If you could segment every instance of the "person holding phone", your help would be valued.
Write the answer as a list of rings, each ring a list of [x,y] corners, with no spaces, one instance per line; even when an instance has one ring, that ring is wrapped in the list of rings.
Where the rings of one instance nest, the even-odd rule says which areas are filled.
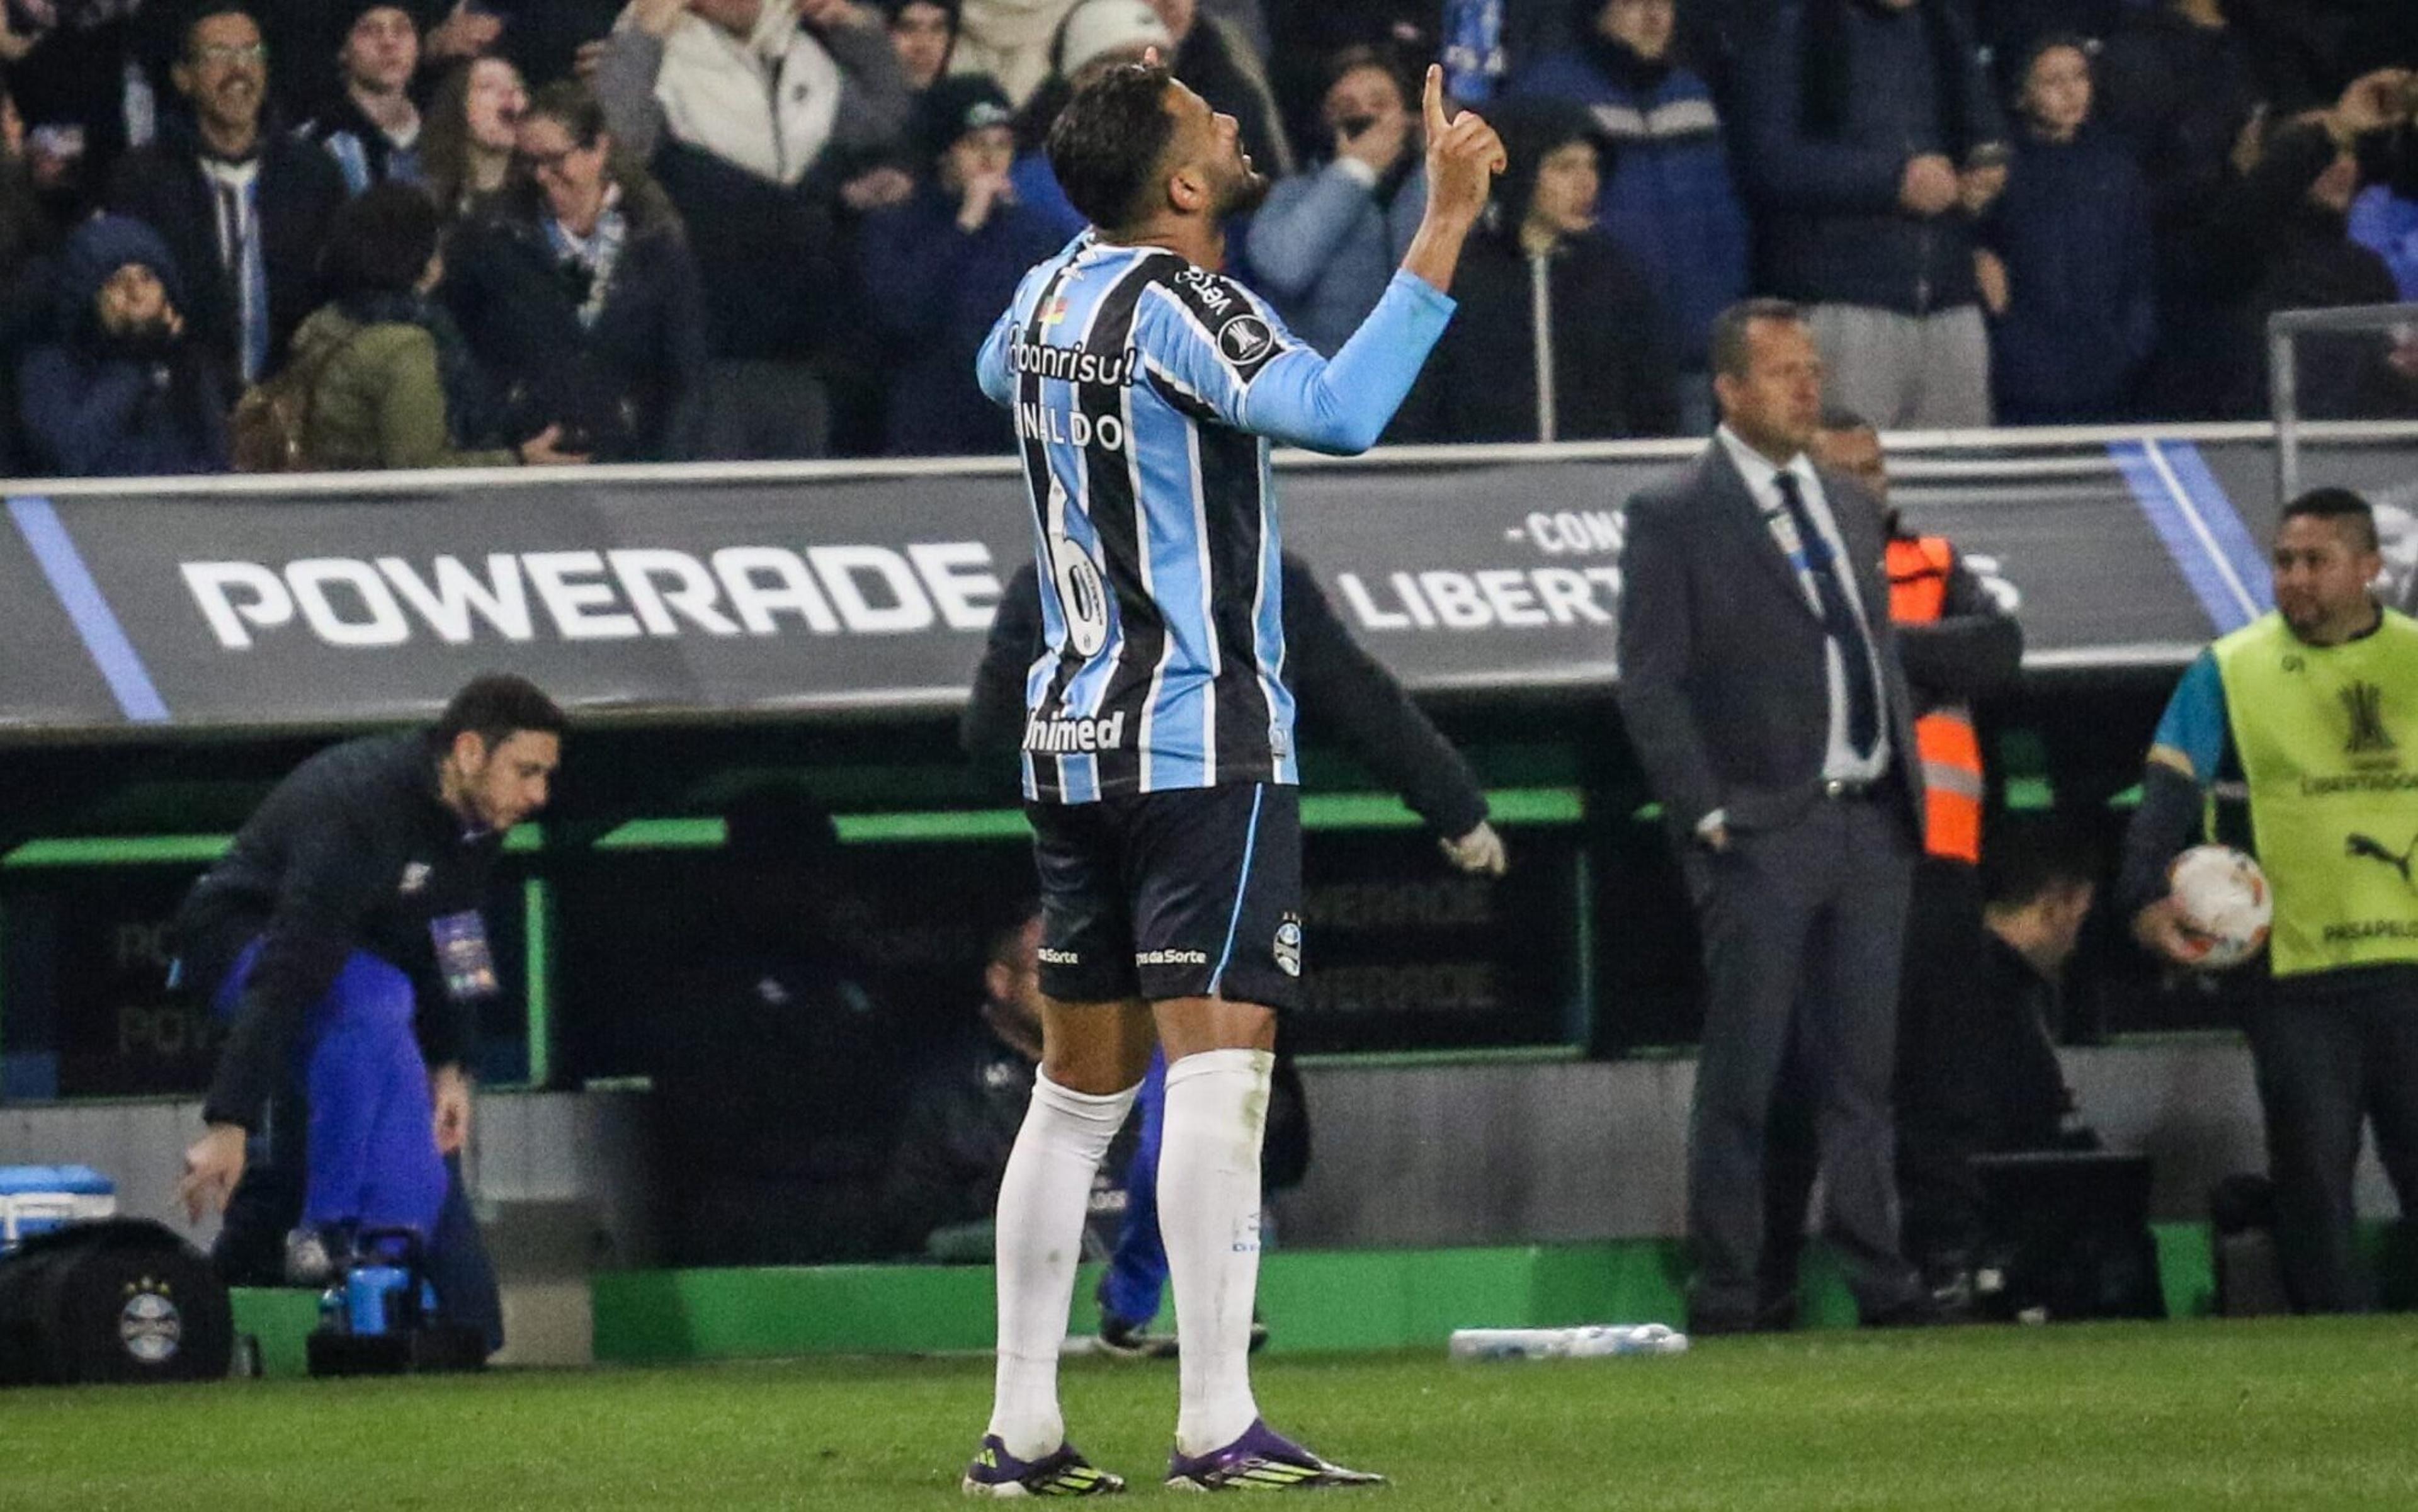
[[[1339,51],[1330,60],[1321,115],[1331,143],[1331,157],[1322,167],[1277,182],[1247,233],[1246,252],[1261,286],[1294,330],[1320,353],[1332,356],[1376,305],[1425,213],[1427,191],[1417,119],[1407,107],[1411,93],[1399,60],[1376,47],[1355,46]]]

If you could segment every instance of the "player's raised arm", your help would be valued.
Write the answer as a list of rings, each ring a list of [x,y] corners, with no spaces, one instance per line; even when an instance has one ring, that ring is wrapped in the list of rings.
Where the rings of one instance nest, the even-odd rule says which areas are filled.
[[[1464,111],[1447,120],[1444,99],[1443,69],[1432,63],[1427,70],[1423,97],[1429,193],[1424,216],[1400,267],[1440,292],[1448,291],[1464,241],[1488,203],[1492,179],[1507,168],[1507,156],[1494,130],[1472,112]]]
[[[1304,346],[1282,352],[1247,378],[1235,418],[1242,426],[1275,440],[1331,453],[1354,454],[1374,444],[1404,400],[1456,308],[1446,292],[1467,237],[1486,206],[1493,176],[1507,164],[1504,149],[1492,129],[1472,112],[1446,119],[1440,70],[1431,69],[1427,84],[1429,200],[1420,226],[1402,264],[1375,309],[1330,360]]]

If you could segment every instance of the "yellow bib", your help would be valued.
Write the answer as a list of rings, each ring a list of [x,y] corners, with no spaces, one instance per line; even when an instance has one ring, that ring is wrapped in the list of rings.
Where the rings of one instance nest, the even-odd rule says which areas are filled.
[[[2418,621],[2387,610],[2376,634],[2335,647],[2303,644],[2274,613],[2217,641],[2212,649],[2223,680],[2229,728],[2246,777],[2255,845],[2275,897],[2270,964],[2278,978],[2370,964],[2418,962]]]

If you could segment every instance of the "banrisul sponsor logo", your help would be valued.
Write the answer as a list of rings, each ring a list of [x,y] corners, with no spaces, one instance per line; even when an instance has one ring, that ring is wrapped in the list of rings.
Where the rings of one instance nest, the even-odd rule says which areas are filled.
[[[228,559],[182,561],[179,572],[188,595],[219,648],[239,653],[271,638],[307,637],[339,649],[371,649],[433,641],[447,644],[607,641],[690,636],[886,635],[987,630],[1002,590],[998,569],[985,542],[952,541],[901,544],[841,543],[807,547],[736,544],[695,551],[657,548],[492,553],[482,557],[315,557],[279,561]]]

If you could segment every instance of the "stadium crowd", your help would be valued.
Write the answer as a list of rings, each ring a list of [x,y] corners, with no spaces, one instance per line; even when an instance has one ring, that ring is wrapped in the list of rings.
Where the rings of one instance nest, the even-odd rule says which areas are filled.
[[[8,472],[54,476],[1005,451],[1008,423],[974,389],[972,355],[1023,270],[1081,229],[1039,146],[1076,83],[1154,47],[1240,130],[1274,192],[1228,255],[1309,344],[1331,352],[1376,302],[1426,200],[1408,78],[1431,57],[1500,129],[1512,160],[1456,293],[1463,307],[1390,437],[1462,441],[1704,434],[1713,413],[1706,343],[1714,313],[1747,295],[1787,297],[1810,309],[1837,399],[1886,428],[2246,417],[2263,410],[2262,318],[2273,310],[2418,298],[2418,11],[2383,0],[10,0],[0,15],[0,347]],[[2306,410],[2327,417],[2418,412],[2418,344],[2359,341],[2303,374]]]

